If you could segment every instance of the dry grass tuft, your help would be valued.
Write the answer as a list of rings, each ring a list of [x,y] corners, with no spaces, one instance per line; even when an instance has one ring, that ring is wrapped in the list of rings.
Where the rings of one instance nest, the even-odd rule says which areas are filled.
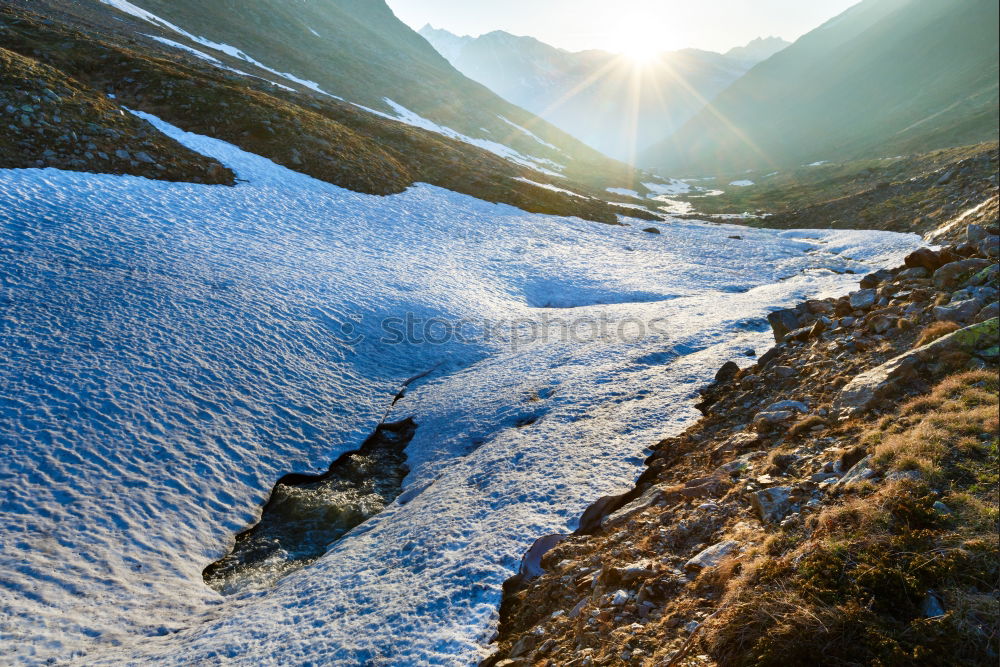
[[[930,324],[921,332],[915,343],[915,347],[921,347],[930,343],[961,328],[956,322],[941,321]]]

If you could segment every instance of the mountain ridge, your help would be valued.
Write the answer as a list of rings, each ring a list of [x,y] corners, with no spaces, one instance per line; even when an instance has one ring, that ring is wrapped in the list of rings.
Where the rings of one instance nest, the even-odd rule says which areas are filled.
[[[642,163],[679,174],[735,173],[751,168],[777,168],[815,161],[881,157],[995,140],[997,136],[997,5],[983,0],[959,0],[954,3],[939,3],[928,0],[866,0],[799,39],[795,44],[754,67],[669,139],[645,153]]]
[[[427,24],[419,32],[462,73],[483,84],[506,99],[542,117],[608,155],[632,162],[640,151],[667,136],[758,61],[779,47],[779,42],[765,40],[748,44],[738,57],[691,48],[666,53],[642,67],[617,54],[596,49],[574,52],[552,46],[533,37],[514,35],[501,29],[475,37],[457,35]]]

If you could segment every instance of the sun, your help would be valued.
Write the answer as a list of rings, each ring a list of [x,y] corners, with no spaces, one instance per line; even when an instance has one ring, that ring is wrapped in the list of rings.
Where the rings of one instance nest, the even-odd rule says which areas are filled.
[[[628,60],[635,65],[642,66],[647,65],[654,61],[659,55],[661,51],[657,44],[651,43],[635,42],[637,43],[625,45],[622,51],[622,55]]]
[[[655,60],[665,51],[669,38],[658,23],[642,17],[633,17],[616,26],[612,37],[609,41],[615,52],[620,53],[623,57],[636,66],[646,66]]]

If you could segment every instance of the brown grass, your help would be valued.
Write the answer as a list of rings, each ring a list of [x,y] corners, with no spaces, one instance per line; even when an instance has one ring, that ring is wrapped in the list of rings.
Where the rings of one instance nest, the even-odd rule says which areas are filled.
[[[933,323],[926,327],[920,334],[915,343],[915,347],[921,347],[930,343],[961,328],[957,323],[951,322],[944,321]]]
[[[873,454],[873,462],[882,474],[917,470],[920,478],[906,477],[860,488],[808,520],[805,528],[792,535],[787,531],[770,536],[762,546],[743,555],[742,571],[729,570],[721,613],[706,626],[704,644],[712,658],[725,665],[768,665],[821,663],[825,665],[995,664],[1000,647],[997,634],[1000,614],[998,517],[998,379],[995,372],[977,371],[954,375],[939,383],[930,393],[906,403],[897,413],[858,438]],[[932,590],[946,610],[945,616],[927,619],[921,609]]]

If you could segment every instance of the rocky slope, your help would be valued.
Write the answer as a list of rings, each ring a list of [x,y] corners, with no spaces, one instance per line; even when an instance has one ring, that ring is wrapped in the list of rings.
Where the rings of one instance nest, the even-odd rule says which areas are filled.
[[[244,62],[239,69],[225,65],[221,51],[216,62],[153,38],[170,32],[125,14],[113,21],[108,14],[115,11],[99,2],[67,3],[62,0],[35,0],[0,5],[0,33],[7,60],[18,65],[4,69],[1,94],[10,101],[0,107],[7,121],[0,124],[0,143],[12,148],[3,152],[5,167],[54,166],[109,173],[130,173],[174,179],[231,182],[231,175],[194,156],[129,114],[126,109],[149,112],[187,130],[221,139],[293,169],[349,189],[374,194],[400,193],[415,182],[426,182],[494,202],[508,203],[532,212],[571,215],[616,224],[619,213],[651,218],[651,213],[608,205],[606,187],[615,184],[629,185],[631,177],[626,167],[580,148],[581,158],[565,155],[564,173],[558,174],[544,156],[529,159],[505,145],[474,143],[369,111],[302,86],[286,86],[278,76]],[[72,110],[57,110],[52,88],[73,89],[79,101]],[[541,153],[553,150],[508,124],[508,133],[533,142]],[[31,141],[25,143],[25,104],[32,104]]]
[[[33,167],[55,167],[66,170],[122,173],[166,180],[233,184],[233,174],[216,161],[197,154],[161,134],[145,121],[124,112],[112,101],[52,68],[28,57],[0,48],[0,110],[3,120],[0,126],[0,168]]]
[[[751,363],[728,362],[701,395],[702,420],[683,434],[660,441],[635,489],[625,496],[600,499],[582,519],[579,533],[567,539],[541,539],[505,591],[497,653],[485,665],[663,665],[893,664],[995,664],[998,654],[998,457],[998,226],[995,217],[987,226],[963,225],[963,241],[938,251],[923,248],[906,258],[906,265],[864,277],[859,291],[837,299],[811,301],[769,316],[777,345]]]
[[[964,232],[964,225],[950,223],[960,218],[965,224],[995,220],[1000,155],[994,142],[884,160],[870,160],[813,166],[777,173],[744,175],[753,185],[742,187],[730,187],[717,197],[677,196],[695,206],[699,220],[719,213],[732,222],[734,214],[747,224],[780,229],[808,228],[871,229],[934,235],[934,240],[952,239]]]

